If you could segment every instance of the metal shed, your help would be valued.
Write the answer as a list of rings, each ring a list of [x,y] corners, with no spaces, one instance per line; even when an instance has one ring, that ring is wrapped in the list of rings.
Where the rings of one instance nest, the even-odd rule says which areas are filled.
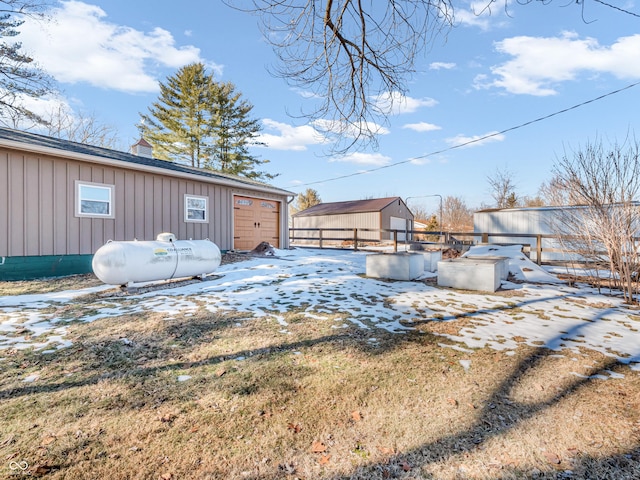
[[[304,232],[303,236],[313,238],[319,238],[319,233],[316,229],[362,229],[363,231],[358,233],[358,238],[375,241],[393,239],[393,233],[378,231],[382,229],[399,230],[398,240],[404,240],[408,237],[406,232],[413,230],[414,216],[400,197],[383,198],[341,202],[321,203],[292,215],[292,228],[297,229],[313,229]],[[344,238],[348,234],[344,231],[334,231],[328,230],[322,234],[325,240]],[[375,231],[364,231],[368,228]]]
[[[93,253],[108,240],[153,240],[160,232],[172,232],[180,239],[210,239],[223,251],[252,249],[262,240],[280,248],[288,248],[288,203],[293,193],[251,179],[182,165],[152,158],[150,145],[142,140],[132,147],[133,154],[71,142],[26,132],[0,128],[0,280],[12,280],[90,272]]]
[[[581,215],[587,207],[581,206],[549,206],[506,209],[492,209],[479,211],[474,213],[474,233],[489,233],[490,237],[490,243],[505,243],[531,245],[531,260],[538,261],[536,249],[536,237],[527,235],[554,235],[558,233],[554,227],[563,221],[567,215]],[[541,261],[560,261],[576,259],[580,257],[558,251],[549,250],[561,250],[562,246],[556,238],[541,238],[541,246],[542,250]],[[509,234],[524,234],[520,237],[499,237],[500,233]]]

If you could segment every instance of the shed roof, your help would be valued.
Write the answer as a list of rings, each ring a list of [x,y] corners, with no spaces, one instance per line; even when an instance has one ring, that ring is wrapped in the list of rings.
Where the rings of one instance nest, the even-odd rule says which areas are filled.
[[[304,210],[293,215],[298,217],[307,216],[316,216],[360,213],[379,212],[391,204],[402,199],[399,197],[388,197],[384,198],[341,202],[321,203]]]
[[[216,171],[196,168],[169,161],[146,157],[120,151],[70,141],[33,133],[0,127],[0,146],[11,148],[20,148],[53,155],[81,159],[98,163],[116,163],[129,168],[144,170],[163,170],[165,174],[174,176],[187,175],[201,177],[202,181],[217,182],[247,188],[253,188],[278,194],[292,196],[293,193],[253,179]]]

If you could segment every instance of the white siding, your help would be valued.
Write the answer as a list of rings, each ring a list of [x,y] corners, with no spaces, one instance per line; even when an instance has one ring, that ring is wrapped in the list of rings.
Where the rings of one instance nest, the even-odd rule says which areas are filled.
[[[504,233],[515,234],[550,235],[555,234],[552,227],[554,217],[559,209],[551,208],[529,209],[520,209],[480,212],[474,213],[474,232],[479,233],[497,234]],[[536,236],[518,237],[510,237],[490,236],[489,243],[504,243],[530,245],[531,249],[531,260],[537,260],[536,249]],[[560,260],[566,257],[561,253],[545,252],[545,249],[556,249],[561,247],[555,239],[542,239],[542,261]]]

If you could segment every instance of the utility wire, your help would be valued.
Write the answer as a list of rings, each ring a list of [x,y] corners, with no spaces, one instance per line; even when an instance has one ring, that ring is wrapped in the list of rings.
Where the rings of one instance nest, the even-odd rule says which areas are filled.
[[[366,174],[397,166],[440,154],[486,140],[548,119],[595,102],[624,91],[636,86],[640,85],[640,81],[621,88],[572,106],[512,127],[455,145],[443,149],[389,164],[367,170],[352,173],[326,179],[288,187],[289,188],[297,188],[324,183]]]
[[[593,0],[596,1],[596,2],[611,8],[630,15],[640,18],[640,15],[611,4],[604,2],[606,1],[600,0]]]

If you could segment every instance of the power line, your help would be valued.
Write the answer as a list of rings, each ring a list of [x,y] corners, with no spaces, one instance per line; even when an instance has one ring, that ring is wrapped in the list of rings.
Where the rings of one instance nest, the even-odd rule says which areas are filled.
[[[596,2],[611,8],[630,15],[640,18],[640,15],[611,4],[604,2],[606,1],[600,0],[593,0],[596,1]]]
[[[324,183],[366,174],[408,163],[443,153],[489,139],[548,119],[595,102],[624,91],[636,86],[640,85],[640,81],[618,89],[569,107],[535,119],[505,129],[498,132],[494,132],[490,134],[439,150],[422,155],[367,170],[352,173],[326,179],[298,185],[289,188],[297,188]]]

